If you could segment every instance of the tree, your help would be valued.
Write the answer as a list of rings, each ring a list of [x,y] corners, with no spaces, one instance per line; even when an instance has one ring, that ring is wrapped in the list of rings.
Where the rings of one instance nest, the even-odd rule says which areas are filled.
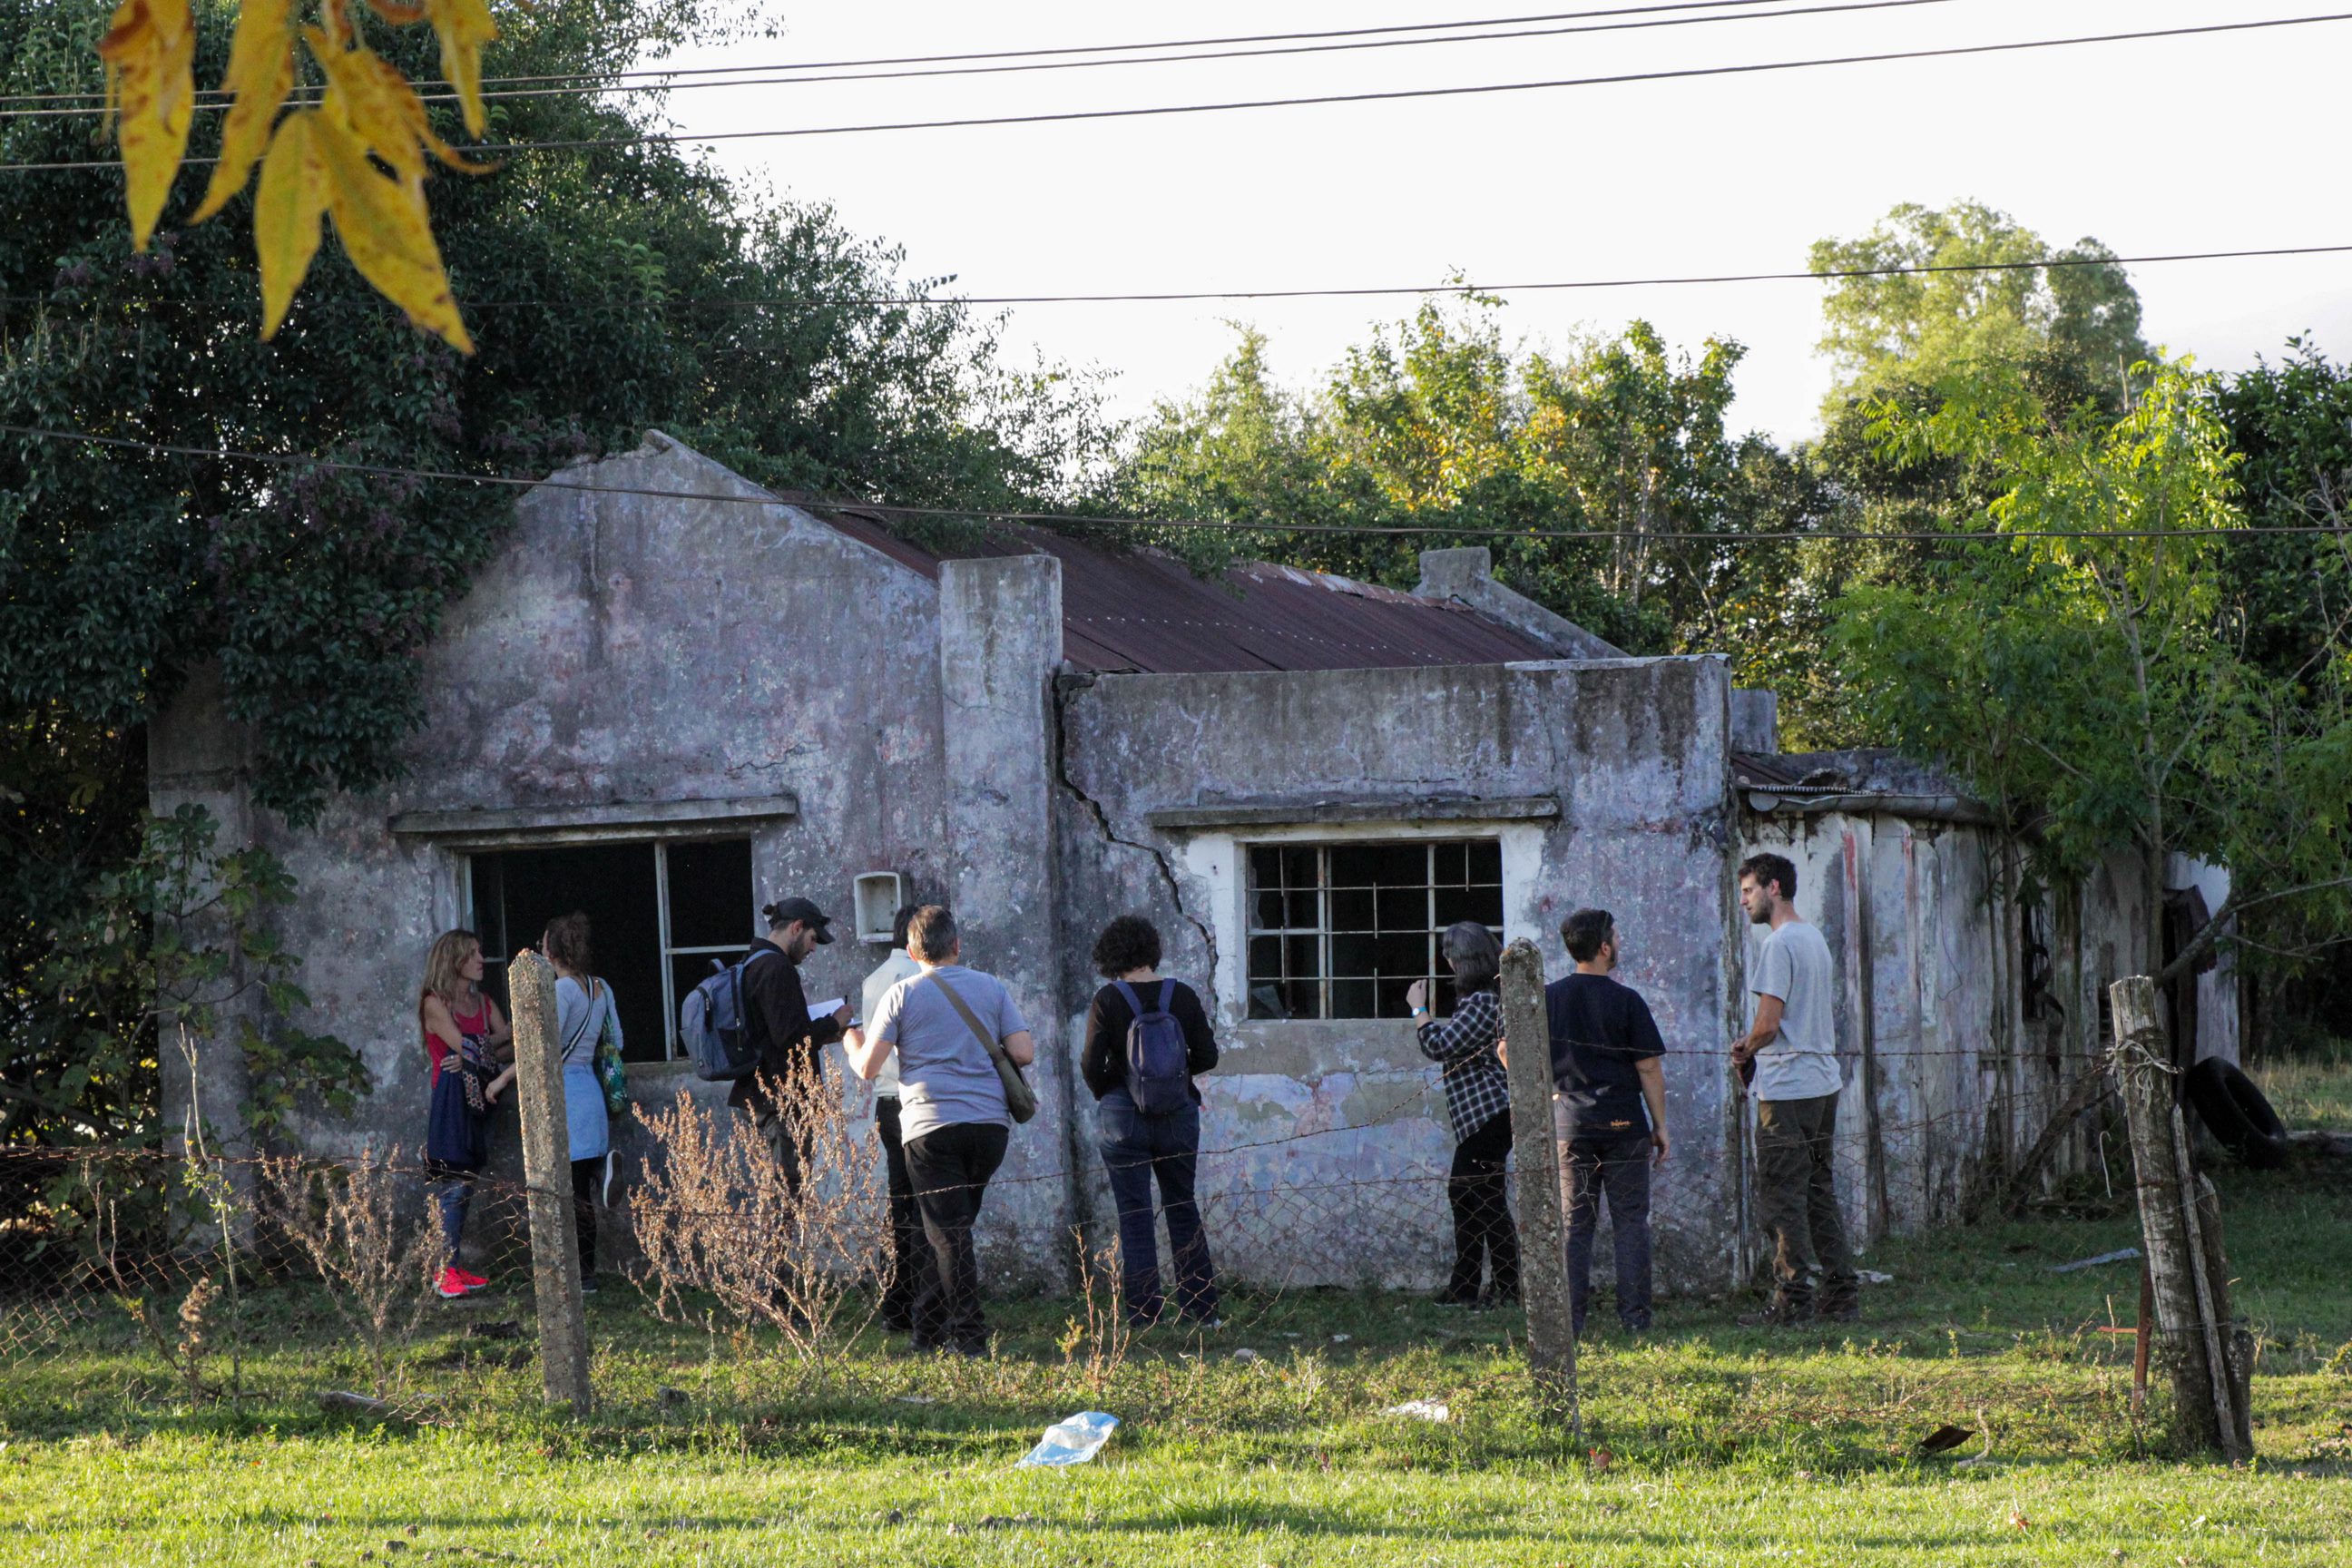
[[[2330,361],[2314,343],[2296,337],[2282,363],[2265,363],[2215,386],[2215,410],[2241,455],[2242,503],[2251,524],[2323,531],[2247,535],[2231,542],[2224,562],[2223,596],[2251,659],[2276,679],[2310,691],[2340,682],[2346,621],[2352,614],[2352,368]],[[2248,1033],[2255,1042],[2352,1035],[2345,1000],[2352,991],[2352,900],[2273,905],[2245,923],[2255,992]]]
[[[1852,399],[1887,393],[1897,383],[1929,384],[1971,364],[2021,364],[2046,357],[2056,358],[2119,408],[2126,371],[2152,355],[2139,336],[2140,305],[2126,274],[2105,246],[2087,237],[2055,256],[2042,237],[1994,209],[1966,200],[1941,211],[1903,203],[1863,237],[1816,241],[1810,260],[1814,273],[1832,277],[1823,300],[1824,333],[1818,346],[1835,362],[1839,376],[1823,405],[1827,423]],[[1835,276],[1893,267],[1958,269],[1875,276]]]
[[[1741,346],[1710,340],[1695,358],[1673,353],[1646,321],[1549,353],[1507,343],[1492,300],[1471,297],[1450,308],[1433,302],[1351,349],[1313,396],[1292,395],[1272,381],[1262,335],[1249,331],[1196,400],[1160,405],[1119,476],[1121,501],[1136,515],[1214,519],[1238,528],[1205,548],[1170,530],[1163,542],[1200,562],[1208,547],[1402,585],[1416,580],[1420,551],[1459,543],[1492,547],[1499,572],[1517,588],[1622,647],[1643,652],[1708,647],[1734,622],[1740,555],[1728,535],[1785,527],[1811,493],[1765,441],[1729,439],[1722,424]],[[1590,529],[1592,541],[1547,536]],[[1403,526],[1434,533],[1381,533]]]
[[[2228,552],[2243,522],[2229,434],[2213,414],[2214,378],[2178,366],[2138,366],[2133,375],[2145,391],[2120,417],[2086,404],[2053,412],[2033,395],[2021,373],[1996,367],[1943,384],[1938,408],[1923,418],[1887,400],[1876,405],[1879,439],[1895,455],[1990,465],[2006,477],[2006,489],[1976,519],[1953,518],[1952,527],[1990,527],[2005,538],[1951,545],[1949,577],[1932,590],[1900,584],[1857,589],[1844,600],[1835,646],[1864,717],[1878,734],[1918,755],[1945,758],[1980,795],[2032,831],[2045,870],[2076,876],[2110,852],[2136,860],[2150,923],[2146,951],[2161,962],[2167,859],[2177,854],[2228,866],[2233,893],[2163,975],[2194,961],[2236,911],[2342,889],[2352,877],[2352,847],[2344,835],[2352,799],[2352,721],[2340,632],[2333,675],[2300,685],[2277,679],[2247,656],[2224,596]]]
[[[300,818],[334,789],[367,789],[391,777],[422,707],[415,654],[505,532],[513,489],[331,468],[317,459],[440,473],[536,476],[573,457],[630,447],[657,425],[768,485],[915,505],[1036,506],[1060,498],[1109,442],[1088,385],[1050,367],[1016,373],[961,306],[887,304],[933,285],[899,276],[898,252],[846,233],[828,209],[754,198],[667,144],[550,151],[436,192],[435,224],[478,329],[471,358],[416,331],[337,251],[324,249],[273,342],[251,334],[260,280],[242,226],[160,227],[147,252],[133,252],[119,216],[120,175],[86,168],[7,174],[9,222],[0,227],[0,422],[67,435],[0,434],[0,713],[6,721],[12,822],[0,838],[0,887],[9,892],[0,983],[16,1001],[55,936],[137,847],[145,796],[142,727],[197,665],[216,667],[228,714],[251,727],[260,804]],[[498,100],[500,127],[519,141],[605,142],[636,132],[658,105],[596,92],[640,55],[699,33],[720,8],[704,0],[552,0],[507,16],[494,68],[577,84],[583,90]],[[93,92],[103,0],[0,0],[0,93]],[[0,162],[85,161],[92,121],[42,114],[0,118]],[[225,10],[198,12],[194,71],[215,80],[230,49]],[[379,28],[377,45],[413,79],[435,69],[429,34]],[[222,117],[198,115],[191,157],[216,149]]]

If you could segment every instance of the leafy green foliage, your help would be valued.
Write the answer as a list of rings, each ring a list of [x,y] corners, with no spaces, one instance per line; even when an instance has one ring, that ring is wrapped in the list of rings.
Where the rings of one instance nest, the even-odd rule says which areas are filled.
[[[2136,292],[2107,248],[2089,237],[2059,252],[2001,212],[1965,200],[1941,211],[1903,203],[1863,237],[1816,241],[1810,260],[1817,275],[1889,268],[2008,267],[2013,269],[1934,271],[1835,279],[1824,295],[1822,350],[1836,361],[1841,378],[1824,403],[1824,419],[1832,419],[1850,398],[1885,393],[1895,383],[1932,384],[1969,365],[1997,363],[2020,365],[2049,354],[2068,363],[2118,405],[2127,368],[2152,356],[2139,334],[2140,307]],[[2021,266],[2046,258],[2069,264],[2051,267]]]
[[[0,1140],[14,1143],[31,1131],[100,1145],[152,1141],[156,1134],[152,1084],[165,1054],[229,1048],[241,1053],[252,1088],[242,1113],[247,1133],[265,1139],[306,1101],[336,1112],[349,1110],[370,1083],[364,1065],[342,1042],[301,1029],[290,1021],[309,1002],[293,979],[300,962],[272,931],[269,914],[292,903],[295,885],[274,857],[260,849],[216,850],[217,825],[204,809],[185,805],[170,816],[151,817],[128,863],[99,875],[79,919],[51,933],[54,945],[26,987],[47,1005],[26,1009],[1,1046],[0,1079],[8,1089]]]
[[[1205,540],[1174,530],[1164,542],[1207,566],[1244,553],[1402,586],[1416,581],[1421,550],[1479,543],[1494,550],[1497,573],[1513,586],[1630,651],[1663,651],[1714,642],[1761,612],[1744,598],[1738,553],[1712,537],[1784,526],[1813,499],[1801,476],[1761,439],[1731,440],[1723,426],[1740,346],[1711,340],[1695,358],[1675,354],[1645,321],[1556,354],[1519,349],[1503,340],[1495,300],[1474,298],[1451,310],[1432,303],[1351,350],[1314,396],[1290,395],[1272,380],[1262,335],[1248,330],[1198,399],[1163,405],[1143,429],[1119,479],[1122,502],[1141,516],[1219,520],[1236,531]],[[1562,529],[1610,535],[1588,541],[1538,537]],[[1436,535],[1382,533],[1398,527],[1439,530]]]
[[[80,918],[97,876],[130,852],[144,795],[142,726],[200,666],[216,669],[226,712],[247,727],[257,800],[299,822],[335,789],[369,789],[390,780],[422,710],[416,655],[488,557],[512,518],[513,489],[331,469],[314,459],[464,474],[540,474],[579,456],[631,448],[657,426],[768,485],[919,505],[1034,506],[1060,497],[1109,444],[1089,385],[1048,366],[1027,372],[1003,363],[992,331],[956,305],[885,305],[938,282],[900,277],[898,252],[845,233],[829,209],[760,198],[670,146],[648,143],[512,158],[495,174],[434,181],[432,218],[479,350],[469,359],[416,331],[329,246],[272,342],[255,339],[261,287],[243,194],[217,224],[175,227],[196,205],[202,170],[184,168],[146,253],[131,251],[117,172],[77,169],[10,175],[8,223],[0,226],[0,422],[192,448],[195,456],[0,435],[0,711],[11,768],[0,858],[10,1009],[47,1006],[21,987],[54,929]],[[730,9],[702,0],[553,0],[502,12],[492,70],[591,84],[688,37],[709,36]],[[0,0],[0,93],[97,90],[105,0]],[[570,141],[623,136],[652,122],[654,96],[562,92],[488,100],[490,142]],[[94,121],[17,116],[0,120],[0,161],[88,161]],[[432,31],[359,18],[366,40],[412,80],[440,74]],[[218,81],[230,48],[230,6],[197,5],[194,77]],[[196,114],[189,157],[216,151],[223,116]],[[87,1083],[136,1085],[111,1058]],[[274,466],[202,455],[225,448],[282,458]],[[137,1116],[110,1104],[100,1120],[126,1126]],[[142,1005],[128,996],[104,1009],[121,1020]]]
[[[1847,595],[1836,647],[1867,721],[1892,743],[1949,762],[1982,794],[2032,826],[2046,869],[2076,876],[2109,852],[2137,857],[2153,919],[2160,919],[2167,856],[2178,853],[2229,866],[2238,903],[2343,877],[2352,868],[2342,826],[2352,797],[2352,725],[2340,679],[2324,688],[2283,682],[2246,658],[2224,597],[2231,538],[2241,527],[2234,451],[2213,407],[2216,380],[2176,366],[2141,367],[2147,390],[2120,418],[2087,404],[2053,412],[2033,394],[2021,372],[1997,366],[1944,383],[1940,407],[1924,419],[1888,401],[1876,405],[1878,438],[1897,458],[1958,459],[2000,474],[2007,488],[1977,521],[2009,538],[1954,548],[1946,577],[1932,588],[1883,584]]]

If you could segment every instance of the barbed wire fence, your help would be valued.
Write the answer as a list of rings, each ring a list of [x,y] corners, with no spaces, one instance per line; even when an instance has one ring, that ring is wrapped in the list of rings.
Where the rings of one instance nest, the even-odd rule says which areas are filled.
[[[0,1149],[0,1370],[74,1354],[140,1361],[148,1382],[192,1402],[236,1395],[246,1352],[304,1335],[349,1353],[332,1364],[383,1399],[400,1391],[402,1352],[425,1333],[495,1331],[486,1318],[530,1318],[532,1187],[509,1174],[478,1174],[456,1251],[435,1223],[434,1188],[448,1180],[413,1148],[388,1147],[334,1158],[111,1148]],[[670,1107],[640,1106],[648,1153],[631,1181],[600,1205],[597,1226],[620,1264],[604,1280],[628,1304],[591,1320],[588,1349],[600,1353],[646,1320],[698,1329],[750,1355],[781,1353],[818,1384],[870,1332],[888,1268],[887,1197],[871,1127],[830,1093],[788,1097],[809,1165],[788,1184],[758,1137],[687,1095]],[[1328,1300],[1321,1288],[1416,1287],[1443,1271],[1451,1239],[1446,1141],[1433,1124],[1434,1068],[1418,1075],[1431,1089],[1374,1121],[1225,1141],[1200,1150],[1197,1207],[1221,1279],[1226,1321],[1243,1331],[1312,1330]],[[1114,1213],[1065,1202],[1081,1184],[1102,1185],[1099,1169],[1048,1158],[991,1181],[979,1238],[997,1291],[1012,1258],[1060,1258],[1081,1283],[1065,1356],[1100,1358],[1123,1342]],[[2047,1112],[2054,1089],[2029,1084],[1878,1128],[1890,1140],[1975,1140],[1995,1114]],[[1718,1182],[1733,1150],[1676,1152],[1698,1182]],[[436,1289],[451,1266],[498,1283],[444,1300]],[[516,1362],[520,1346],[459,1354],[453,1370]],[[1866,1156],[1841,1146],[1840,1181],[1863,1179]],[[571,1213],[570,1188],[538,1193],[542,1212]],[[1377,1149],[1381,1168],[1350,1175],[1343,1163]],[[1158,1238],[1163,1270],[1174,1257],[1164,1229]],[[1925,1050],[1884,1056],[1977,1056],[1972,1052]],[[2131,1197],[2127,1167],[2116,1196]]]

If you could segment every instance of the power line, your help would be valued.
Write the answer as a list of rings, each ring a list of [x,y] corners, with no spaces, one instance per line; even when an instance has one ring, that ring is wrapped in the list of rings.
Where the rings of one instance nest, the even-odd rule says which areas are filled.
[[[680,295],[631,300],[605,300],[550,297],[464,300],[465,310],[593,309],[701,305],[760,308],[784,306],[862,306],[1094,304],[1465,295],[1717,285],[1774,281],[1819,281],[1948,273],[1979,273],[2329,255],[2352,253],[2351,244],[2158,253],[2133,256],[2064,255],[2008,261],[1936,263],[1822,270],[1703,274],[1503,283],[1456,282],[1447,284],[1046,295],[899,295],[830,297]],[[131,301],[141,309],[184,309],[244,312],[246,302],[166,298]],[[0,303],[37,306],[50,301],[47,295],[0,295]]]
[[[1035,60],[997,64],[936,67],[843,74],[739,74],[808,70],[815,68],[785,66],[719,68],[684,83],[662,79],[618,84],[608,79],[571,86],[529,86],[485,89],[481,97],[490,100],[554,96],[571,97],[728,88],[845,83],[1223,60],[1615,32],[1890,9],[1954,3],[1950,0],[1838,0],[1777,11],[1679,16],[1635,21],[1307,45],[1070,60]],[[101,103],[79,103],[68,107],[0,108],[0,119],[71,119],[104,114]],[[226,110],[231,100],[210,92],[193,106],[201,110]],[[455,102],[454,91],[420,93],[425,101]],[[299,105],[316,103],[318,93],[297,93],[289,100]],[[538,80],[577,80],[575,75]]]
[[[1730,544],[1832,542],[2003,542],[2022,540],[2082,540],[2227,539],[2267,535],[2347,535],[2352,529],[2328,524],[2262,524],[2235,529],[1896,531],[1785,531],[1745,533],[1696,531],[1538,529],[1406,524],[1305,524],[1133,517],[969,507],[915,506],[830,498],[791,500],[764,493],[756,495],[583,482],[562,478],[471,473],[176,444],[0,422],[0,433],[63,443],[77,442],[147,454],[435,482],[465,483],[510,489],[614,495],[903,517],[1122,529],[1183,529],[1237,532],[1416,537],[1488,537],[1598,542],[1620,539]]]
[[[2037,49],[2230,34],[2352,20],[2352,12],[2147,30],[1709,67],[1683,68],[1567,79],[1454,87],[1403,89],[1297,97],[1024,114],[708,132],[655,132],[478,146],[466,151],[479,156],[645,145],[708,144],[736,141],[893,132],[975,129],[980,127],[1054,124],[1325,105],[1385,102],[1751,75],[1787,70],[2005,54]],[[121,167],[119,159],[0,163],[0,173],[50,172]],[[217,159],[185,159],[185,163],[201,167]]]
[[[1505,26],[1615,16],[1786,4],[1789,0],[1679,0],[1673,4],[1626,5],[1589,10],[1319,31],[1234,36],[1125,44],[1045,47],[1018,49],[792,62],[757,66],[690,68],[650,68],[606,73],[586,71],[483,77],[484,87],[609,76],[613,79],[713,76],[763,70],[816,70],[1035,58],[1060,55],[1200,47],[1488,26]],[[102,99],[103,91],[94,90],[0,95],[0,103]],[[199,100],[221,95],[199,92]]]

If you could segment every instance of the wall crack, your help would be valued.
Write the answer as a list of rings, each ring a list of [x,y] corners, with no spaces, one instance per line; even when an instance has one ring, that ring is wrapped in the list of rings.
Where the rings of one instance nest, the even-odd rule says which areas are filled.
[[[1213,977],[1218,968],[1217,942],[1210,927],[1188,909],[1179,880],[1166,853],[1159,846],[1119,837],[1101,805],[1076,784],[1067,763],[1067,723],[1063,683],[1056,679],[1051,693],[1054,731],[1055,774],[1061,786],[1084,807],[1105,842],[1142,852],[1152,859],[1179,914],[1197,931],[1208,953],[1208,973]]]

